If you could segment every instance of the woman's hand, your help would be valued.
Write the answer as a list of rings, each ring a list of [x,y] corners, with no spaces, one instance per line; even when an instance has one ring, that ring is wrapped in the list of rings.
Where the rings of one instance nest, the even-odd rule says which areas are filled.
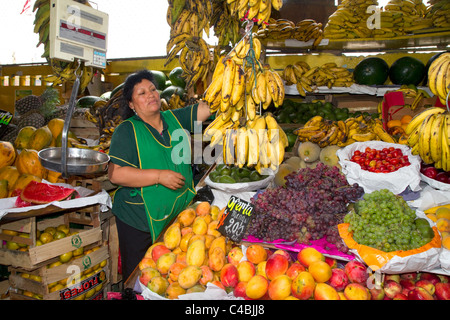
[[[157,183],[162,185],[170,189],[175,190],[180,188],[184,186],[185,182],[185,177],[181,174],[177,172],[170,170],[159,170],[158,177],[158,181]]]

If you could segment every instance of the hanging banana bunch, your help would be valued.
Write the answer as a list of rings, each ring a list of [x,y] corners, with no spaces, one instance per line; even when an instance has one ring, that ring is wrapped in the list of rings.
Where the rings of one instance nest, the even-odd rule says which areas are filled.
[[[79,92],[83,92],[84,90],[91,81],[95,73],[94,67],[89,66],[85,66],[83,61],[79,65],[79,61],[69,62],[49,58],[50,48],[49,34],[50,24],[50,0],[36,0],[33,7],[33,12],[35,12],[35,18],[33,23],[34,27],[34,33],[39,34],[39,40],[37,46],[44,45],[44,52],[42,57],[46,59],[52,69],[53,74],[42,79],[46,82],[51,83],[53,87],[66,82],[74,82],[76,78],[76,73],[81,73]],[[84,5],[91,6],[87,0],[78,0],[77,2]]]
[[[283,4],[283,0],[227,0],[227,4],[230,6],[231,15],[237,15],[239,19],[246,19],[251,20],[264,27],[266,22],[268,22],[272,12],[272,8],[279,11]]]
[[[211,20],[211,26],[213,27],[214,33],[218,39],[218,47],[222,48],[230,45],[233,47],[241,38],[240,32],[241,24],[240,19],[236,16],[231,14],[230,6],[223,0],[212,0],[213,14]]]
[[[185,79],[187,88],[194,86],[197,81],[201,79],[204,83],[211,66],[209,46],[202,37],[204,31],[209,37],[210,23],[212,15],[212,4],[210,0],[202,0],[198,1],[190,0],[170,0],[167,12],[167,22],[171,28],[170,33],[170,38],[166,47],[167,56],[165,64],[166,66],[179,54],[178,60],[180,65],[183,70],[183,76]]]

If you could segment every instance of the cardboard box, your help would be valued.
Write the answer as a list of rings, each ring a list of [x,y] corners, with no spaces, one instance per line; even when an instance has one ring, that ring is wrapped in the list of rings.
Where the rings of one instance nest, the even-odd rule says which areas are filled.
[[[357,111],[363,112],[374,113],[378,112],[378,104],[382,101],[381,97],[374,96],[360,95],[333,95],[332,101],[331,101],[334,106],[338,108],[348,108],[349,112],[353,113]]]

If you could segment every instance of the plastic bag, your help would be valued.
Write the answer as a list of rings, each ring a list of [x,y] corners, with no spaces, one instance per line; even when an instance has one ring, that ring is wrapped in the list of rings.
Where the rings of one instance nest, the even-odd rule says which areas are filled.
[[[420,165],[421,161],[419,156],[412,155],[409,146],[405,145],[388,143],[381,141],[367,141],[365,142],[356,142],[337,151],[337,155],[343,172],[347,178],[348,184],[358,183],[364,190],[367,193],[382,189],[387,189],[396,194],[401,194],[408,186],[413,191],[420,191]],[[379,150],[386,148],[393,147],[402,150],[403,154],[407,155],[411,164],[407,167],[403,167],[394,172],[386,173],[376,173],[363,170],[358,163],[349,160],[357,149],[363,153],[366,147]]]
[[[420,248],[404,251],[398,251],[386,252],[364,245],[358,243],[352,238],[352,233],[348,231],[349,223],[338,224],[339,234],[352,253],[359,257],[363,261],[373,270],[379,270],[385,273],[402,273],[422,271],[431,271],[440,267],[441,245],[441,237],[433,222],[432,225],[434,233],[434,238],[428,243]],[[417,212],[417,216],[431,221],[422,212]]]

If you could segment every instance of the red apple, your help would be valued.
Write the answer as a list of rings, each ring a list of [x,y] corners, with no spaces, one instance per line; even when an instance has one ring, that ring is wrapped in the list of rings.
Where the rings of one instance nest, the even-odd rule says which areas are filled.
[[[437,173],[434,179],[440,182],[445,183],[449,183],[449,175],[445,172],[441,172]]]
[[[347,275],[343,269],[339,268],[333,268],[331,277],[328,281],[328,285],[329,283],[336,291],[340,291],[344,290],[347,285],[348,283],[349,285],[349,279]]]
[[[369,290],[369,291],[371,295],[371,300],[384,300],[385,296],[385,293],[383,288],[378,288],[374,287],[370,289]]]
[[[438,170],[434,167],[431,166],[423,168],[422,167],[421,171],[424,175],[428,177],[428,178],[435,179],[438,173]]]
[[[385,277],[385,281],[391,280],[399,283],[400,281],[400,275],[398,274],[386,274]]]
[[[440,282],[435,284],[435,293],[437,300],[450,300],[450,283],[446,283]]]
[[[384,286],[384,291],[386,296],[391,299],[397,294],[402,292],[402,287],[398,282],[391,280],[387,280],[389,281],[385,281]]]
[[[369,274],[367,268],[364,264],[360,262],[355,260],[351,260],[346,264],[344,269],[351,283],[358,283],[366,286],[366,282],[369,276]]]
[[[429,280],[421,279],[423,280],[418,280],[415,284],[415,286],[424,288],[426,290],[432,295],[434,295],[435,291],[435,285],[431,282]]]
[[[408,296],[402,293],[399,293],[395,295],[392,300],[408,300]]]
[[[403,288],[404,289],[410,291],[408,290],[412,290],[415,286],[415,282],[413,280],[409,279],[401,279],[399,283]]]
[[[415,288],[408,292],[408,300],[434,300],[434,298],[428,291],[423,288],[419,287],[415,287]]]
[[[440,278],[435,274],[434,273],[422,272],[423,273],[420,273],[418,280],[428,280],[434,285],[436,285],[436,283],[440,282]]]
[[[417,280],[418,276],[418,273],[414,272],[410,272],[412,273],[406,273],[400,274],[400,278],[403,279],[413,280],[413,281]]]

